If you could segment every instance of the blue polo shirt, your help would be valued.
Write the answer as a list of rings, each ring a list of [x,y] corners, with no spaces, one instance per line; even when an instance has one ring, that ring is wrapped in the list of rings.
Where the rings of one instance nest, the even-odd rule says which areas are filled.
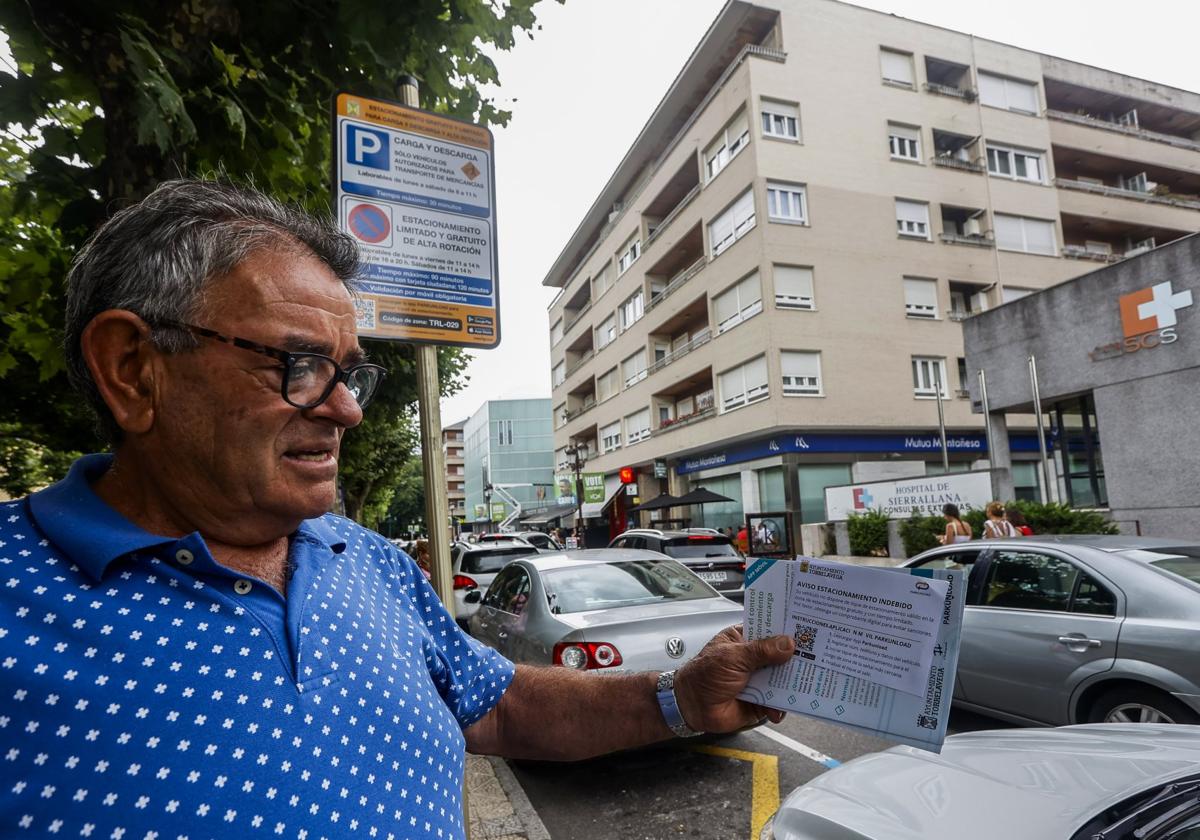
[[[304,522],[291,539],[289,558],[293,570],[286,594],[215,562],[198,532],[176,540],[148,533],[120,516],[89,489],[110,463],[108,455],[81,458],[62,482],[25,499],[0,506],[0,836],[58,836],[120,839],[240,837],[339,838],[463,838],[461,793],[465,752],[463,730],[492,709],[513,678],[513,664],[460,632],[412,560],[376,533],[333,515]]]

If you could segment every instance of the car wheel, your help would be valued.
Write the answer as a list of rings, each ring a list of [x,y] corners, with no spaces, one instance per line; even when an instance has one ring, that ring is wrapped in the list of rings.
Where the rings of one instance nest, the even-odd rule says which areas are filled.
[[[1200,715],[1165,693],[1154,689],[1139,687],[1123,687],[1104,692],[1092,705],[1088,716],[1089,722],[1114,723],[1159,723],[1192,724],[1200,723]]]

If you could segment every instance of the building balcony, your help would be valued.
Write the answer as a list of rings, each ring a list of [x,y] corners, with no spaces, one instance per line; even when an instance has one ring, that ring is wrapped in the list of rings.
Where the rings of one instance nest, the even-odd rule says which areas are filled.
[[[651,411],[652,421],[651,435],[656,436],[716,416],[712,366],[708,365],[693,373],[680,377],[653,394]]]
[[[648,367],[647,372],[653,373],[679,360],[710,341],[712,337],[710,329],[706,327],[693,334],[688,341],[673,346],[671,350],[660,357]]]
[[[1049,119],[1077,124],[1173,146],[1191,151],[1200,151],[1200,141],[1186,137],[1146,129],[1139,126],[1122,123],[1110,118],[1083,113],[1077,113],[1048,108],[1044,115]]]
[[[690,155],[643,210],[643,218],[646,224],[646,237],[644,245],[647,248],[665,232],[681,212],[699,193],[701,188],[699,163],[696,157]]]
[[[1120,220],[1105,216],[1093,216],[1063,212],[1060,217],[1064,244],[1063,256],[1075,259],[1083,259],[1107,263],[1135,256],[1185,236],[1192,232],[1145,223]]]
[[[992,248],[996,246],[994,240],[987,236],[982,234],[973,234],[967,235],[951,232],[943,232],[939,234],[939,241],[947,244],[964,245],[977,247]]]
[[[973,102],[977,97],[977,93],[971,86],[971,73],[969,65],[929,56],[924,58],[926,82],[924,88],[926,92],[960,99],[966,102]]]
[[[705,264],[702,223],[696,222],[691,228],[678,237],[669,249],[658,258],[646,272],[649,289],[649,301],[647,309],[651,309],[680,288],[699,273]]]
[[[1079,191],[1154,204],[1159,204],[1190,209],[1200,209],[1200,197],[1174,194],[1169,191],[1157,192],[1150,192],[1097,183],[1066,178],[1056,178],[1053,183],[1059,188]]]
[[[1064,258],[1087,260],[1104,263],[1110,263],[1120,261],[1123,256],[1103,250],[1094,250],[1085,245],[1065,244],[1061,252]]]
[[[678,361],[710,341],[712,333],[709,323],[707,295],[700,295],[652,330],[650,337],[651,357],[646,374],[652,374]]]
[[[963,159],[949,155],[938,154],[930,158],[930,162],[935,166],[967,172],[982,174],[986,172],[986,163],[982,160],[971,160]]]
[[[975,90],[970,88],[965,88],[933,82],[926,82],[924,85],[924,90],[929,93],[961,99],[967,102],[972,102],[977,98],[977,94]]]

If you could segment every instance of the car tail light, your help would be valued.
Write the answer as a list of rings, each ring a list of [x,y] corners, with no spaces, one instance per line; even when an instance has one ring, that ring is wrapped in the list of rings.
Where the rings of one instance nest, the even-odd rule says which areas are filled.
[[[623,662],[621,655],[615,646],[604,642],[561,642],[556,644],[553,650],[553,664],[578,670],[592,670],[620,666]]]
[[[477,582],[472,578],[465,575],[457,574],[453,576],[453,589],[456,590],[479,588]]]
[[[747,563],[744,559],[739,563],[740,568],[741,572],[745,572],[747,567]]]
[[[714,537],[705,535],[692,535],[687,538],[691,542],[710,542],[714,541]]]

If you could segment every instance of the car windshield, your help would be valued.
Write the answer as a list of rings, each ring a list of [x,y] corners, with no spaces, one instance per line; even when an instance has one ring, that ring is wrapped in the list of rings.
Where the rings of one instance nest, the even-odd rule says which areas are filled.
[[[490,548],[465,552],[462,561],[462,572],[467,573],[484,574],[498,572],[514,558],[538,553],[533,546],[525,545],[510,546]]]
[[[573,565],[546,571],[542,577],[551,611],[557,614],[625,607],[659,602],[721,597],[691,572],[674,561],[658,559],[646,559],[602,564]]]
[[[738,557],[737,553],[727,538],[711,536],[691,536],[663,541],[663,552],[672,558],[693,559],[716,557]]]
[[[1200,584],[1200,549],[1190,547],[1183,550],[1170,549],[1158,550],[1140,550],[1128,552],[1129,556],[1148,561],[1151,565],[1196,584]]]
[[[1091,820],[1072,836],[1072,840],[1197,840],[1200,836],[1200,783],[1195,776],[1189,776],[1142,793],[1108,809]]]

